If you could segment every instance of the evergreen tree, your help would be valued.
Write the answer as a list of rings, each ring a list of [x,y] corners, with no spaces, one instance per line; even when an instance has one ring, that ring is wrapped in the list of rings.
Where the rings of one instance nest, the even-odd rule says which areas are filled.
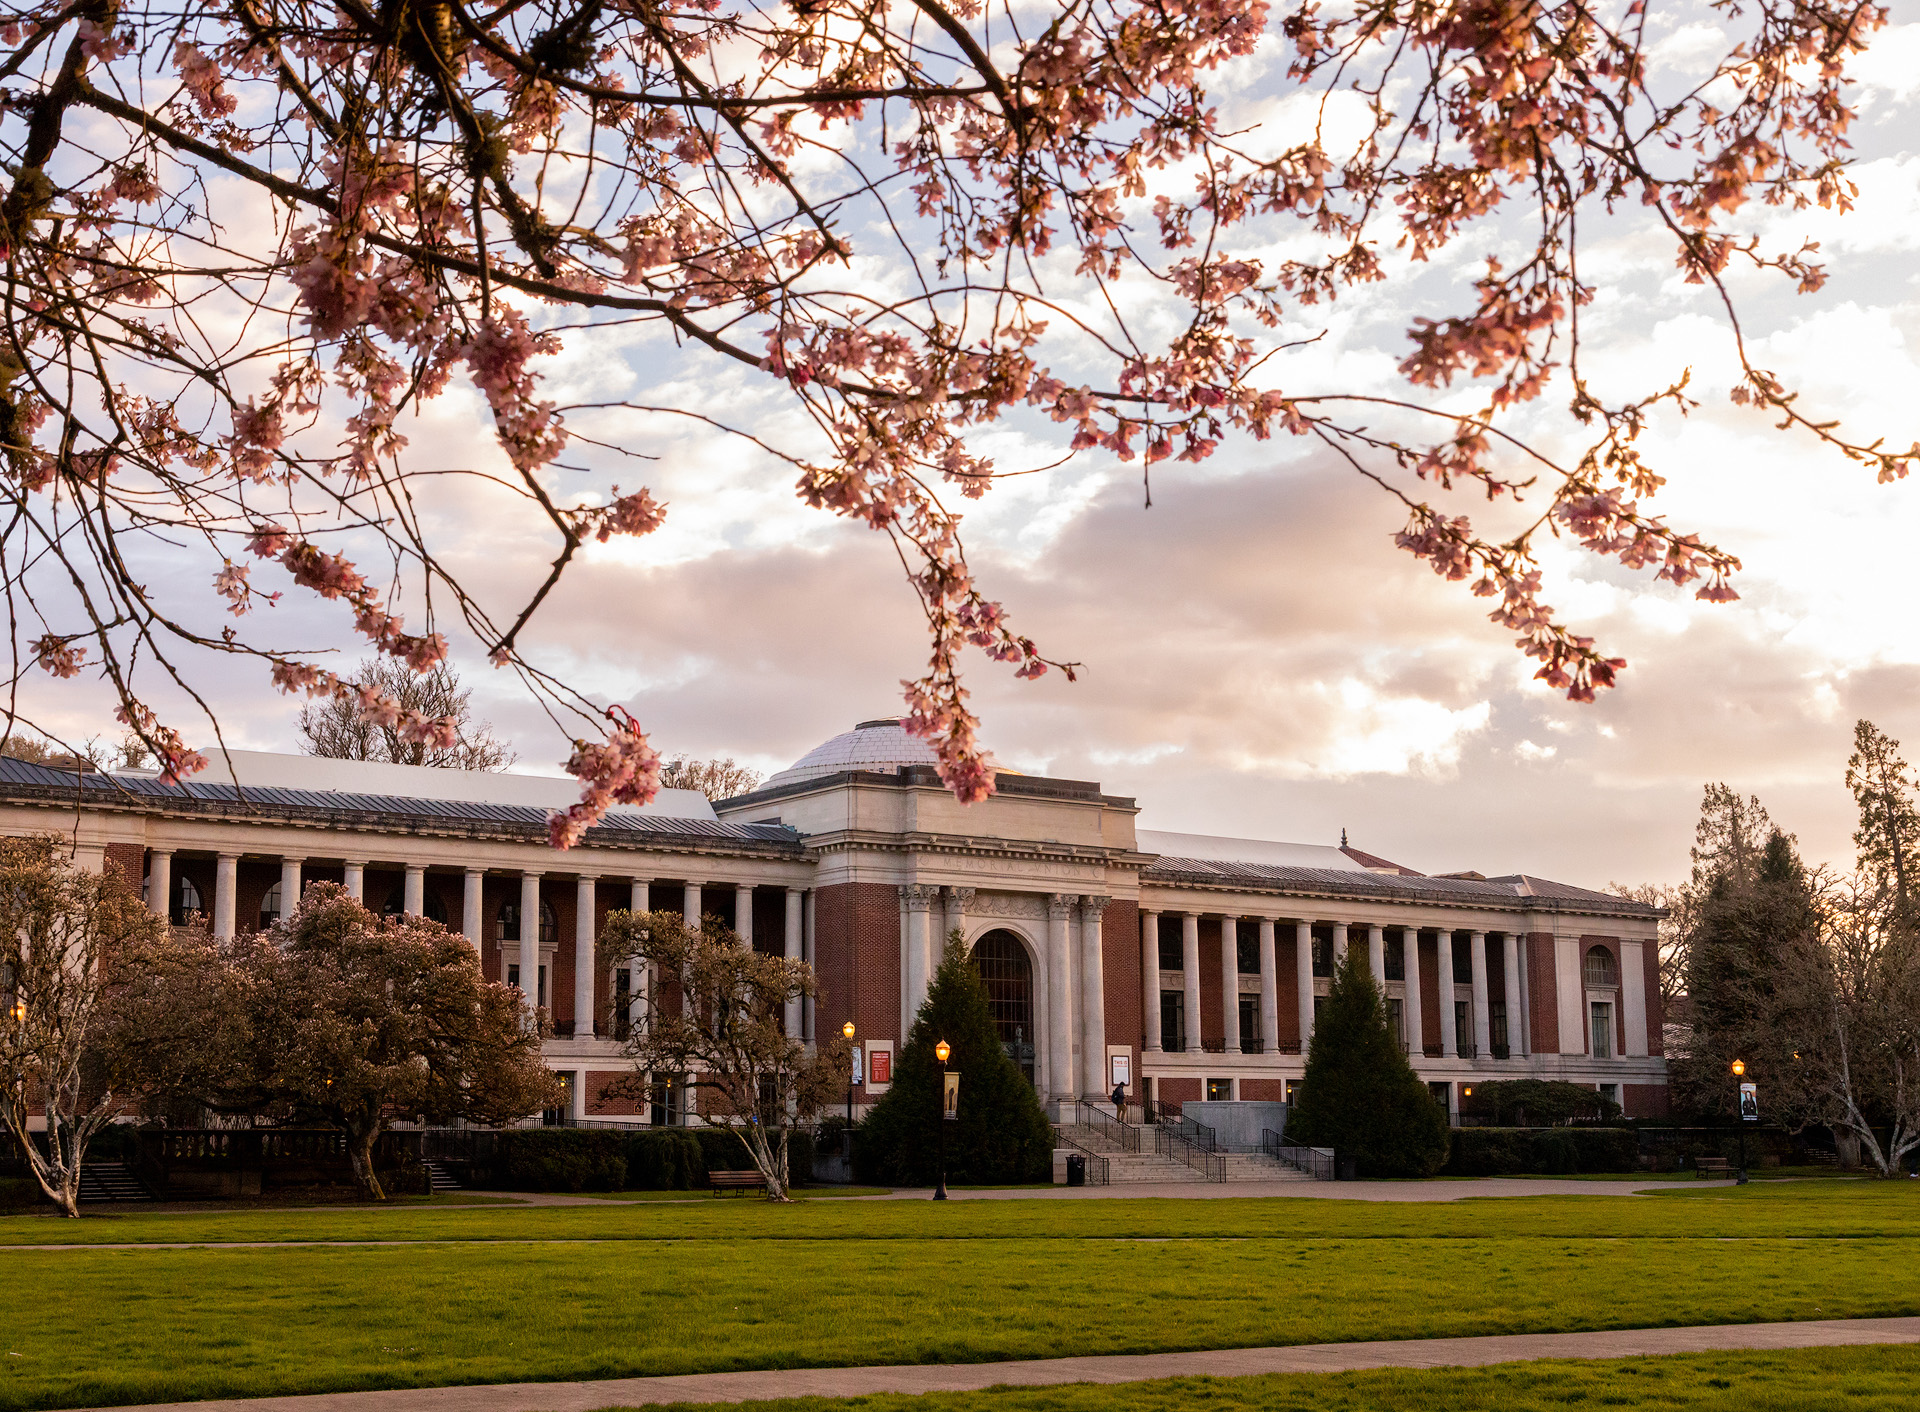
[[[941,1109],[941,1068],[933,1048],[943,1038],[952,1048],[948,1068],[961,1074],[958,1115],[946,1132],[946,1167],[949,1182],[1006,1183],[1048,1180],[1051,1170],[1053,1139],[1051,1126],[1034,1089],[1002,1045],[980,977],[956,932],[948,937],[944,957],[895,1063],[892,1085],[860,1126],[853,1150],[859,1180],[898,1185],[932,1186],[938,1174]]]
[[[1860,822],[1854,835],[1860,870],[1877,884],[1887,896],[1896,925],[1911,925],[1916,881],[1912,870],[1920,859],[1920,813],[1914,802],[1915,787],[1908,764],[1898,754],[1899,742],[1886,736],[1870,721],[1861,718],[1856,724],[1855,751],[1847,763],[1846,784],[1856,799]]]
[[[1363,947],[1350,947],[1335,969],[1331,991],[1314,1024],[1303,1082],[1286,1124],[1289,1141],[1334,1149],[1339,1157],[1357,1157],[1360,1176],[1431,1176],[1446,1161],[1449,1145],[1448,1117],[1415,1073],[1389,1027],[1383,995],[1370,974]]]

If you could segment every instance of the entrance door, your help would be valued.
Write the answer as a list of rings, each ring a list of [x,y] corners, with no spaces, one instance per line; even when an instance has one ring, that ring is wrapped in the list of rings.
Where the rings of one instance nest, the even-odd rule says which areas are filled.
[[[1004,1049],[1016,1062],[1031,1085],[1035,1078],[1032,969],[1025,946],[1016,934],[998,928],[982,936],[973,948],[972,961],[986,989],[991,1013]]]

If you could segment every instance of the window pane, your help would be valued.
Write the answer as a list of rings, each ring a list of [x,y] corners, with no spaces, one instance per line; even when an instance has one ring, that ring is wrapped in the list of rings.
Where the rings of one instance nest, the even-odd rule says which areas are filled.
[[[1385,978],[1389,980],[1405,981],[1405,933],[1388,935],[1385,942]]]
[[[1459,984],[1470,984],[1472,979],[1471,941],[1469,935],[1457,934],[1453,937],[1452,958],[1453,980]]]
[[[1237,925],[1236,947],[1237,955],[1237,969],[1241,974],[1260,974],[1260,953],[1258,931],[1258,923],[1241,920]]]
[[[1181,1052],[1185,1050],[1184,1001],[1184,992],[1163,990],[1161,994],[1162,1049],[1168,1052]]]
[[[1161,917],[1159,921],[1157,944],[1160,970],[1181,971],[1184,967],[1181,934],[1181,919],[1172,917]]]

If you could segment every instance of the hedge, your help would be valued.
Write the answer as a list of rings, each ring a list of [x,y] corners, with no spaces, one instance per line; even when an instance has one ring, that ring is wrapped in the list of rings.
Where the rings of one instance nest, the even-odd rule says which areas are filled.
[[[683,1190],[704,1184],[707,1170],[700,1143],[691,1129],[663,1128],[656,1131],[626,1133],[627,1187],[636,1190]]]
[[[1543,1129],[1513,1128],[1461,1128],[1453,1130],[1451,1153],[1442,1173],[1459,1176],[1603,1173],[1627,1173],[1637,1169],[1639,1142],[1632,1129],[1605,1127],[1562,1127]]]
[[[574,1128],[507,1129],[499,1134],[491,1171],[472,1175],[476,1184],[526,1191],[682,1190],[706,1186],[709,1171],[752,1170],[752,1162],[739,1136],[719,1128],[663,1128],[651,1131]],[[795,1130],[789,1137],[790,1173],[796,1185],[812,1180],[813,1142],[810,1134]]]
[[[627,1180],[626,1134],[616,1130],[541,1128],[508,1130],[499,1134],[498,1175],[508,1189],[530,1191],[615,1191],[625,1189]]]

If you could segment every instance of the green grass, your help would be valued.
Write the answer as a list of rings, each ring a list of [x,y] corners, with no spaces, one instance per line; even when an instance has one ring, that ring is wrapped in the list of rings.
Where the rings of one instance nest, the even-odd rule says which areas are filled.
[[[1903,1185],[1834,1183],[1723,1190],[1673,1198],[1571,1197],[1407,1206],[1307,1200],[889,1203],[810,1202],[783,1208],[747,1201],[544,1208],[294,1212],[0,1222],[0,1240],[23,1234],[81,1240],[79,1248],[7,1251],[0,1296],[0,1410],[480,1382],[554,1380],[770,1367],[967,1361],[1368,1339],[1920,1313],[1920,1192]],[[138,1234],[139,1239],[429,1238],[438,1244],[250,1249],[85,1249],[85,1240]]]
[[[731,1194],[721,1197],[707,1190],[661,1190],[581,1193],[588,1198],[613,1202],[696,1202],[714,1200],[753,1200],[751,1193]],[[888,1195],[892,1189],[884,1187],[833,1186],[806,1188],[789,1188],[789,1194],[796,1200],[809,1200]]]
[[[1904,1412],[1913,1406],[1915,1381],[1920,1378],[1920,1350],[1908,1345],[1882,1347],[1684,1355],[1626,1360],[1546,1361],[1480,1369],[1390,1370],[1324,1375],[1279,1375],[1230,1379],[1180,1378],[1112,1386],[1080,1384],[1054,1388],[1003,1388],[974,1393],[787,1399],[743,1404],[742,1412],[1078,1412],[1379,1412],[1566,1412],[1570,1408],[1658,1408],[1665,1412],[1796,1412],[1841,1406],[1856,1412]],[[694,1404],[676,1404],[652,1412],[693,1412]]]

